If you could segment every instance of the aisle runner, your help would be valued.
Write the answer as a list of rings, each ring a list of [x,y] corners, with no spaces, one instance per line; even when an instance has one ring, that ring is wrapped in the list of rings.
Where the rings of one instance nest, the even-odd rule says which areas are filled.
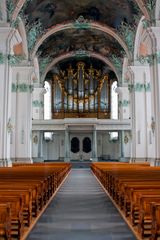
[[[90,170],[76,169],[71,171],[72,172],[51,203],[39,220],[37,224],[28,237],[27,240],[134,240],[136,239],[111,202],[104,192],[101,187],[92,174]]]

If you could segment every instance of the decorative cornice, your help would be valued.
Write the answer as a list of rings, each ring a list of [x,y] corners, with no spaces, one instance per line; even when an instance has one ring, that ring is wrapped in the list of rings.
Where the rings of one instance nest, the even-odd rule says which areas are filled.
[[[5,54],[2,54],[4,53],[0,52],[0,65],[5,63],[5,61],[8,61],[8,64],[12,66],[19,65],[22,61],[26,60],[24,56],[18,55],[17,56],[15,55],[7,54],[9,55]]]
[[[3,64],[4,64],[5,60],[4,54],[0,52],[0,65]]]
[[[124,101],[119,101],[118,103],[119,107],[128,107],[130,103],[130,101],[128,100],[122,100]]]
[[[160,51],[159,51],[153,54],[149,54],[145,56],[141,56],[137,57],[137,61],[142,64],[148,64],[153,65],[154,63],[155,58],[158,64],[160,63]]]
[[[8,63],[13,66],[14,66],[21,63],[21,62],[25,60],[25,58],[26,57],[22,56],[8,55]]]
[[[32,102],[32,106],[36,108],[43,108],[44,106],[44,105],[43,101],[35,100]]]
[[[129,84],[128,87],[129,92],[134,92],[132,91],[137,92],[150,92],[151,91],[151,87],[150,83],[142,84],[144,83],[137,83],[135,84]]]
[[[155,54],[154,56],[154,54],[150,54],[152,55],[140,56],[138,57],[137,60],[139,63],[144,64],[148,64],[153,65],[154,61]]]
[[[26,92],[32,93],[34,89],[33,85],[28,84],[24,83],[18,84],[12,83],[12,92],[22,92],[20,93],[24,92],[22,93],[28,93]]]

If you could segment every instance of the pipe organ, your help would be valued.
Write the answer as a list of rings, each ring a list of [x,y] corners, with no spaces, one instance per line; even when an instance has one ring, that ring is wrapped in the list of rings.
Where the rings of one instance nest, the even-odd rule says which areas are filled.
[[[99,118],[106,119],[110,118],[110,97],[111,85],[110,80],[107,74],[103,74],[101,70],[95,69],[92,65],[87,69],[84,62],[81,61],[77,63],[76,68],[74,68],[70,65],[67,70],[60,70],[58,74],[57,73],[53,75],[52,83],[52,117],[57,119],[82,117],[89,118]]]

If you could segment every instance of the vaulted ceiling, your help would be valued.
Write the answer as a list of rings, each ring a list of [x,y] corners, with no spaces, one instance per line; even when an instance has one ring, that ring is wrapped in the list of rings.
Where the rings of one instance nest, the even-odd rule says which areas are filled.
[[[26,0],[27,2],[26,6],[23,12],[25,17],[27,20],[27,25],[32,26],[40,21],[42,27],[45,32],[50,29],[61,24],[65,24],[71,22],[81,21],[87,20],[87,23],[93,22],[97,22],[101,24],[101,26],[107,26],[116,32],[117,32],[122,23],[128,24],[132,27],[135,27],[135,19],[139,16],[140,10],[137,3],[138,0],[71,0]],[[121,45],[112,37],[110,35],[92,27],[85,28],[81,28],[65,29],[50,36],[42,43],[38,49],[37,55],[38,55],[40,59],[50,57],[48,58],[54,59],[60,55],[68,52],[81,50],[86,51],[95,52],[105,57],[110,59],[113,55],[119,58],[123,58],[124,51]],[[68,64],[66,59],[64,63]],[[140,0],[142,2],[148,0]],[[84,59],[86,62],[86,55]]]
[[[46,29],[56,24],[59,24],[63,22],[68,21],[76,20],[81,15],[85,18],[89,20],[99,21],[108,25],[112,27],[118,27],[121,21],[126,21],[130,24],[133,20],[133,16],[136,12],[136,8],[135,1],[129,0],[112,0],[108,1],[104,0],[65,0],[61,1],[57,0],[35,0],[31,1],[26,10],[26,12],[29,16],[29,21],[34,22],[40,19]]]

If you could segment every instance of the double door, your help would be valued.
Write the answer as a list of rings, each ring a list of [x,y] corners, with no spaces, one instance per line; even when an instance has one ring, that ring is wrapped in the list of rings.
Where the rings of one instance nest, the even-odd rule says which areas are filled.
[[[89,160],[92,156],[92,135],[90,134],[81,134],[77,133],[79,134],[71,134],[70,137],[70,154],[71,160],[80,160],[78,161]]]

